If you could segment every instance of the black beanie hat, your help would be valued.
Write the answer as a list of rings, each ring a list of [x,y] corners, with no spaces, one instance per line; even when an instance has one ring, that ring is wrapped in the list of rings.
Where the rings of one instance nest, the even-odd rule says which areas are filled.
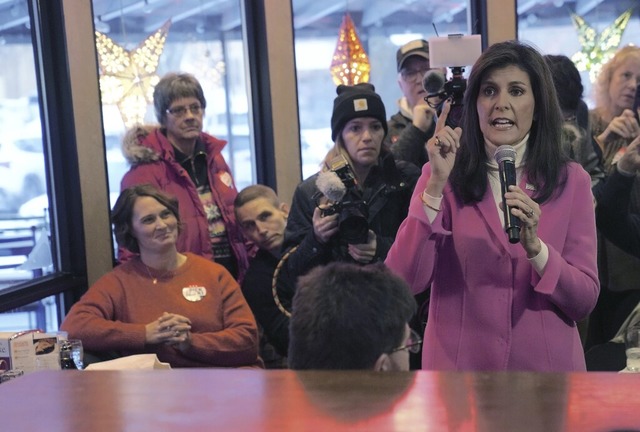
[[[346,123],[354,118],[367,117],[372,117],[377,119],[381,122],[386,135],[388,131],[385,108],[380,96],[376,93],[373,85],[368,83],[361,83],[353,86],[339,85],[336,90],[338,95],[335,99],[333,111],[331,119],[332,139],[334,143],[338,135]]]

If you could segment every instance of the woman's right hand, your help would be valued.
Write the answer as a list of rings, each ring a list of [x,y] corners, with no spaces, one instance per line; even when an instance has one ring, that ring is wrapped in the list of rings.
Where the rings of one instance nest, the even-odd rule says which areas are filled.
[[[322,215],[322,210],[316,206],[314,212],[312,219],[314,234],[317,240],[321,243],[325,244],[329,241],[331,237],[337,233],[339,228],[338,223],[338,214],[336,213],[325,216]],[[328,208],[329,206],[323,203],[321,206],[323,210]]]
[[[455,162],[456,154],[460,146],[460,138],[463,130],[459,127],[453,129],[445,124],[451,108],[451,101],[447,100],[444,105],[441,114],[438,118],[436,125],[434,136],[428,140],[426,145],[429,156],[429,161],[431,165],[431,176],[427,184],[426,190],[428,194],[437,197],[441,195]]]
[[[617,136],[628,139],[632,139],[640,135],[640,125],[635,117],[635,115],[631,109],[625,109],[620,116],[615,117],[607,126],[607,127],[597,138],[600,143],[606,143],[617,135]]]

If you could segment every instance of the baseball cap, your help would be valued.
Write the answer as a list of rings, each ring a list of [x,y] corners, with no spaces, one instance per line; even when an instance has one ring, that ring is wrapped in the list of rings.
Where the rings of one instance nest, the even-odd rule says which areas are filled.
[[[397,52],[397,67],[398,73],[402,68],[403,64],[407,58],[414,55],[422,57],[429,61],[429,49],[428,42],[422,39],[418,39],[409,42],[400,47]]]

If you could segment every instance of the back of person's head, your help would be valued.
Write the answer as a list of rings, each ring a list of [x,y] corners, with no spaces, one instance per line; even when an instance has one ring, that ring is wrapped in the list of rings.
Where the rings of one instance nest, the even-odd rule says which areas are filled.
[[[206,109],[206,101],[203,90],[199,82],[193,75],[186,73],[168,73],[159,80],[154,89],[153,98],[156,117],[160,124],[165,124],[167,112],[173,102],[177,99],[195,97],[200,103],[202,109]]]
[[[260,198],[263,198],[267,200],[276,208],[280,206],[280,201],[275,191],[271,188],[264,185],[257,184],[255,185],[251,185],[246,187],[239,192],[234,201],[234,208],[236,209],[250,202]]]
[[[579,71],[571,59],[564,55],[545,55],[544,57],[550,70],[561,109],[566,114],[570,113],[574,115],[582,98],[584,89]]]
[[[609,116],[619,115],[620,113],[611,112],[613,103],[610,96],[609,89],[614,73],[618,67],[630,59],[640,62],[640,46],[628,45],[619,49],[610,60],[603,65],[598,75],[594,88],[594,93],[596,108],[605,110]]]
[[[373,369],[382,354],[390,353],[402,344],[408,322],[416,311],[416,303],[405,282],[387,269],[382,263],[363,266],[353,264],[336,262],[314,269],[299,279],[293,302],[290,324],[289,365],[291,369]]]
[[[111,222],[114,227],[114,233],[118,244],[123,247],[134,253],[140,253],[137,239],[133,235],[133,218],[134,206],[137,199],[141,197],[150,197],[154,199],[171,211],[176,218],[178,223],[178,229],[181,229],[178,200],[160,191],[153,186],[148,184],[140,184],[128,188],[122,191],[115,203],[111,215]]]

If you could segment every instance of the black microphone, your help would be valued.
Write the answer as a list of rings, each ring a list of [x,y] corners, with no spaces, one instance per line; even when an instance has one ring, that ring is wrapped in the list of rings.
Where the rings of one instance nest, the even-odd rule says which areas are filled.
[[[520,240],[520,219],[511,214],[511,209],[507,204],[504,196],[507,191],[509,186],[516,185],[516,170],[515,166],[516,152],[512,146],[506,145],[502,145],[495,150],[494,158],[499,167],[499,171],[505,228],[510,243],[518,243]]]
[[[425,91],[430,95],[434,95],[438,94],[442,91],[445,84],[445,77],[443,72],[437,69],[428,70],[423,77],[422,84]]]

